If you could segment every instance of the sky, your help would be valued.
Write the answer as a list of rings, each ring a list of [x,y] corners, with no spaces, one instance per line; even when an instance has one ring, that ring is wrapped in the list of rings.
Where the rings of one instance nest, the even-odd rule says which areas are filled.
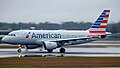
[[[3,22],[10,22],[8,23],[17,22],[34,22],[38,23],[39,22],[43,22],[48,21],[54,23],[59,23],[65,21],[73,21],[78,22],[82,21],[87,22],[94,22],[96,19],[101,13],[104,9],[110,9],[111,11],[110,15],[109,22],[116,22],[120,21],[120,0],[0,0],[0,21]]]

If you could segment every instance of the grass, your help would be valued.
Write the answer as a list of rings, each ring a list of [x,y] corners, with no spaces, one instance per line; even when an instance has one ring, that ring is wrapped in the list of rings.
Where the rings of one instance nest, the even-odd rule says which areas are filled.
[[[77,65],[79,64],[73,65],[72,64],[72,63],[68,65],[63,64],[65,65],[60,64],[56,65],[57,64],[53,65],[44,65],[46,64],[42,65],[26,65],[28,64],[24,65],[4,65],[0,66],[0,68],[73,68],[86,67],[120,67],[120,64],[81,64]]]
[[[31,65],[4,65],[0,67],[3,68],[37,68]]]
[[[0,68],[73,68],[88,67],[120,67],[120,57],[24,57],[20,58],[1,58],[0,61]]]

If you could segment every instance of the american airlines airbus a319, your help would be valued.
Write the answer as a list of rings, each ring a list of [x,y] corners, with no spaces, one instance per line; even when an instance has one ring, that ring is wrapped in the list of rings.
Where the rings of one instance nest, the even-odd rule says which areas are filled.
[[[106,36],[111,34],[110,32],[106,32],[106,29],[109,16],[110,10],[104,10],[102,13],[95,22],[96,23],[93,23],[91,27],[87,30],[82,31],[78,30],[18,30],[10,32],[7,36],[3,37],[2,40],[4,43],[15,44],[19,45],[19,47],[17,51],[20,52],[21,52],[21,46],[25,46],[28,49],[32,49],[36,48],[41,47],[43,46],[48,52],[52,52],[54,49],[59,48],[60,48],[60,53],[65,53],[65,49],[64,46],[72,45],[81,44],[97,40],[106,38]]]

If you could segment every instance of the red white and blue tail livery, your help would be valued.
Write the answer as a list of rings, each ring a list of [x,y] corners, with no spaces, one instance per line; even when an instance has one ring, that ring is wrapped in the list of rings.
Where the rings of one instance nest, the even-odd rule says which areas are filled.
[[[104,10],[97,20],[95,22],[91,27],[89,30],[89,33],[94,34],[105,34],[106,33],[106,29],[109,16],[110,10]]]

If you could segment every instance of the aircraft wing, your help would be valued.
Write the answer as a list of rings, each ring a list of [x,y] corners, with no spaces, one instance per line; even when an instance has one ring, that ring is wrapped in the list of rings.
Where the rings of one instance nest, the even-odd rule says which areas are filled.
[[[85,37],[81,38],[73,38],[63,39],[51,40],[49,41],[53,42],[57,42],[68,41],[73,41],[82,40],[86,40],[91,38]]]
[[[40,41],[47,41],[52,42],[56,42],[69,41],[74,41],[79,40],[83,40],[92,39],[88,37],[83,37],[81,38],[73,38],[61,39],[43,39]]]
[[[40,40],[38,41],[38,45],[40,42],[55,42],[59,44],[62,44],[62,45],[75,45],[75,44],[83,44],[83,43],[90,42],[91,41],[91,38],[88,37],[83,37],[83,38],[68,38],[68,39],[47,39],[47,40],[44,40],[44,39],[43,40]],[[93,41],[93,40],[92,40]]]

